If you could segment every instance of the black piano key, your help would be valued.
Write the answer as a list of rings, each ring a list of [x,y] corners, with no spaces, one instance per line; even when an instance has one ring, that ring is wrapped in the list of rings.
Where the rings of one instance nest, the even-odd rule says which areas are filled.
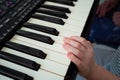
[[[23,26],[29,28],[40,31],[51,34],[57,36],[59,35],[59,33],[56,29],[44,26],[31,23],[24,23]]]
[[[68,0],[71,1],[79,1],[77,0]]]
[[[14,63],[21,65],[26,67],[37,71],[40,67],[40,65],[35,62],[21,57],[11,54],[4,52],[0,51],[0,58],[5,59],[3,60],[7,60]]]
[[[30,76],[21,72],[8,68],[1,65],[0,66],[0,74],[4,75],[11,78],[15,80],[33,80],[33,77]]]
[[[49,1],[57,3],[63,4],[71,6],[74,6],[74,3],[72,1],[66,0],[47,0]]]
[[[26,46],[16,43],[12,42],[6,42],[5,46],[11,48],[15,50],[17,50],[21,52],[23,52],[30,55],[43,59],[45,59],[46,55],[43,51],[33,48]]]
[[[54,42],[55,41],[51,39],[51,37],[46,36],[34,33],[26,31],[20,30],[18,30],[17,33],[19,35],[30,38],[36,40],[47,43],[47,44],[51,44],[51,46]]]
[[[40,15],[36,14],[33,14],[32,17],[35,18],[39,19],[50,22],[62,25],[64,25],[65,22],[61,19],[48,16],[42,15],[38,14]]]
[[[54,10],[63,12],[67,13],[71,13],[72,12],[68,9],[70,8],[61,7],[52,5],[42,4],[41,7]]]
[[[46,10],[42,9],[38,9],[37,12],[50,15],[62,18],[67,19],[68,17],[64,12],[56,11]]]
[[[72,0],[75,1],[79,1],[77,0]]]

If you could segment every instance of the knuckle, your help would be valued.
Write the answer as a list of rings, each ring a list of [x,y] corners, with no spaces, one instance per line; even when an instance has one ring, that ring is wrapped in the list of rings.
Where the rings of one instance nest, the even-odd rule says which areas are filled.
[[[80,51],[78,49],[76,52],[76,56],[79,57],[80,55]]]
[[[83,39],[82,42],[85,43],[86,41],[87,40]]]
[[[89,43],[87,43],[91,48],[93,45],[94,44],[89,41],[86,41]]]
[[[88,44],[92,44],[90,43],[92,42],[88,41],[87,40]]]
[[[79,48],[82,46],[80,44],[76,44],[76,47]]]

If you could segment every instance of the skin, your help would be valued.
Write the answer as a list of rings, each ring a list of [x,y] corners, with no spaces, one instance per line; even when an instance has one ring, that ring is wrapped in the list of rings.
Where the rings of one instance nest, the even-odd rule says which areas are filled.
[[[98,6],[96,13],[99,17],[104,17],[106,13],[110,11],[112,9],[117,5],[119,0],[106,0]]]
[[[115,12],[113,16],[113,20],[116,25],[120,26],[120,11],[116,12]]]
[[[71,36],[73,37],[68,37],[64,38],[63,48],[67,51],[67,56],[77,67],[79,71],[79,74],[85,77],[86,78],[88,79],[86,80],[120,80],[120,77],[118,77],[111,73],[106,70],[100,66],[95,63],[94,56],[94,52],[92,46],[92,44],[90,42],[83,38],[78,36]]]

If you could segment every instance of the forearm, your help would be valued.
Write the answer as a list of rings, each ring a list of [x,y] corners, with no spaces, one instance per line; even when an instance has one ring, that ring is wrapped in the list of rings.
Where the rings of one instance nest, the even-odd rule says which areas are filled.
[[[102,66],[96,65],[96,69],[93,69],[95,70],[91,72],[91,75],[90,73],[87,77],[86,76],[87,80],[120,80],[120,77],[115,76],[115,75],[101,67]]]

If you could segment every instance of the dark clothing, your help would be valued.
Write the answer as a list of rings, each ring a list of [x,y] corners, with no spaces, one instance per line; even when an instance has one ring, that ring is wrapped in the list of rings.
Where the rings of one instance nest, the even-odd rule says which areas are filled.
[[[113,13],[116,11],[120,11],[120,6],[117,7],[117,8],[109,12],[105,17],[101,17],[101,18],[96,15],[95,15],[91,28],[90,34],[88,38],[88,40],[90,40],[92,42],[103,44],[110,45],[108,46],[114,47],[118,47],[120,44],[120,26],[115,25],[113,21],[112,20]]]

